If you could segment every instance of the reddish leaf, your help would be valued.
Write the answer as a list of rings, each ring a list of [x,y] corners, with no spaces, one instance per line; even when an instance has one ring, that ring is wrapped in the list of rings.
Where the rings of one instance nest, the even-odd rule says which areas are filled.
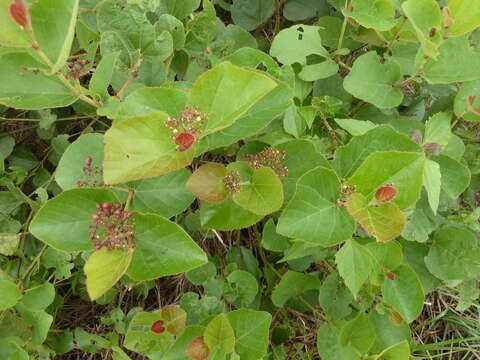
[[[228,195],[228,190],[225,186],[222,180],[227,174],[227,170],[224,165],[215,163],[208,163],[199,167],[191,176],[186,185],[187,189],[191,191],[195,196],[202,200],[214,203],[220,202],[226,199]]]
[[[395,280],[395,276],[392,272],[388,272],[385,274],[388,279],[391,280]]]
[[[158,334],[162,333],[165,331],[164,322],[163,320],[158,320],[153,323],[151,327],[151,331]]]
[[[193,135],[189,133],[185,132],[175,135],[174,140],[175,144],[179,146],[178,150],[179,152],[183,152],[187,150],[196,142],[197,138]]]
[[[390,202],[397,194],[397,190],[393,185],[389,184],[386,185],[379,188],[378,188],[375,194],[375,197],[378,202],[385,203]]]
[[[15,0],[15,2],[10,5],[9,10],[11,16],[14,21],[19,25],[25,28],[26,27],[30,24],[30,20],[28,10],[23,0]]]
[[[162,317],[166,322],[166,328],[169,333],[173,335],[178,335],[184,329],[186,321],[186,313],[180,306],[174,305],[164,306],[161,311]]]
[[[203,360],[207,358],[209,356],[210,352],[209,348],[207,346],[204,341],[204,336],[200,336],[195,338],[187,345],[186,352],[186,354],[190,357],[195,360]]]

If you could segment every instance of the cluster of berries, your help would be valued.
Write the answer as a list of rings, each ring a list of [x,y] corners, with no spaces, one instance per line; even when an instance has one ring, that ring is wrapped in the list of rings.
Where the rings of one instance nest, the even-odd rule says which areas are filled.
[[[104,185],[102,178],[103,172],[101,168],[97,166],[92,167],[92,162],[93,160],[91,156],[87,156],[85,160],[85,166],[83,169],[83,175],[84,173],[83,179],[76,182],[77,187],[103,187]]]
[[[183,152],[189,149],[198,139],[201,134],[201,129],[205,124],[207,117],[188,105],[182,113],[180,119],[168,118],[166,124],[172,131],[174,135],[173,135],[172,139],[177,146],[178,152]]]
[[[90,64],[90,60],[86,59],[88,60],[77,59],[77,60],[70,62],[67,63],[70,69],[66,76],[69,79],[77,80],[81,78],[80,77],[86,73],[85,67]]]
[[[134,240],[135,224],[132,218],[132,212],[123,210],[120,202],[114,205],[108,201],[104,203],[95,205],[98,212],[92,215],[92,220],[95,224],[90,227],[90,238],[96,250],[106,247],[109,250],[117,249],[130,250],[135,248]]]
[[[230,171],[226,176],[222,178],[222,182],[224,185],[229,191],[231,195],[235,195],[236,194],[240,191],[240,187],[241,177],[239,172],[235,171]]]
[[[258,169],[262,167],[269,167],[280,177],[288,177],[288,169],[281,164],[285,158],[286,152],[278,150],[273,147],[267,147],[262,151],[258,154],[254,155],[249,154],[242,156],[242,160],[248,162],[254,169]]]

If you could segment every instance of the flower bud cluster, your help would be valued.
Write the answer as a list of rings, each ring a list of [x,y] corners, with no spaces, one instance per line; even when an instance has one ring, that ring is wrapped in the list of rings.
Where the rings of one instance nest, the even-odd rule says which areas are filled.
[[[70,62],[67,63],[70,69],[66,76],[68,79],[72,79],[77,80],[85,73],[85,67],[90,64],[90,60],[86,59],[88,60],[77,59],[76,61]]]
[[[254,155],[249,154],[242,156],[242,160],[247,161],[254,169],[258,169],[262,167],[269,167],[280,177],[288,177],[288,171],[287,167],[283,166],[282,163],[285,158],[286,152],[278,150],[273,147],[267,147],[262,151],[258,154]]]
[[[169,117],[165,124],[171,129],[173,134],[172,139],[177,146],[178,152],[183,152],[189,149],[198,139],[201,134],[201,129],[205,124],[207,117],[192,107],[186,106],[184,111],[181,114],[180,119],[173,118]]]
[[[104,185],[102,178],[103,172],[101,168],[97,166],[92,166],[92,162],[93,160],[91,156],[87,156],[85,159],[85,165],[83,169],[83,175],[82,179],[76,182],[77,187],[103,187]]]
[[[109,250],[117,249],[130,250],[135,248],[134,240],[135,224],[132,218],[132,212],[123,210],[120,203],[114,204],[105,201],[105,203],[96,205],[97,212],[92,215],[92,220],[95,224],[90,227],[90,238],[96,250],[106,247]]]
[[[222,182],[224,185],[229,191],[231,195],[235,195],[236,194],[240,191],[240,187],[241,177],[239,172],[237,171],[230,171],[226,176],[222,178]]]

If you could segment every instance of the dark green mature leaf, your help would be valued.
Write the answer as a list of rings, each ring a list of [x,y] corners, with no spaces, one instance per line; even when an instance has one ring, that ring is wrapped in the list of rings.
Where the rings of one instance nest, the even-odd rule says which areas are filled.
[[[54,76],[48,77],[42,73],[34,73],[33,70],[38,68],[43,69],[43,65],[36,61],[26,53],[16,52],[18,53],[6,53],[0,57],[0,103],[12,107],[22,109],[39,109],[68,106],[77,100],[78,96],[73,94],[65,85]]]
[[[263,216],[255,214],[243,208],[235,203],[231,198],[227,198],[227,199],[217,204],[206,202],[201,202],[200,209],[200,217],[202,226],[213,229],[228,231],[248,227],[259,221]]]
[[[269,330],[272,319],[272,317],[268,312],[260,311],[256,311],[248,309],[242,309],[225,314],[227,317],[234,330],[236,339],[235,348],[235,352],[240,356],[242,360],[255,360],[263,358],[267,354],[267,350],[269,342]]]
[[[52,65],[49,73],[53,74],[63,67],[69,56],[75,32],[75,28],[79,4],[79,0],[72,0],[68,1],[60,0],[38,0],[31,5],[29,9],[34,34],[40,48],[47,55]]]
[[[106,247],[94,252],[88,259],[85,265],[84,270],[86,277],[86,283],[87,291],[91,300],[96,300],[108,291],[112,287],[116,284],[127,270],[132,258],[132,250],[125,251],[121,249],[108,250]]]
[[[158,11],[163,13],[167,13],[176,17],[177,18],[182,20],[198,8],[200,4],[200,0],[181,0],[183,1],[175,0],[163,0],[159,6]]]
[[[398,311],[405,321],[409,323],[416,319],[420,314],[423,308],[424,298],[424,291],[416,272],[406,265],[402,265],[393,271],[394,279],[386,279],[382,287],[382,292],[385,303],[393,307],[397,311]]]
[[[320,280],[316,276],[307,274],[303,274],[298,272],[293,271],[289,271],[283,275],[280,281],[275,288],[272,293],[272,302],[278,307],[284,306],[287,301],[300,295],[305,292],[309,290],[314,290],[320,288]]]
[[[375,329],[372,324],[368,316],[364,313],[359,313],[355,318],[351,320],[342,327],[339,336],[339,341],[342,346],[351,345],[363,354],[367,352],[373,345],[375,341]]]
[[[48,282],[43,283],[43,284],[26,290],[23,296],[21,301],[25,306],[31,310],[41,310],[47,308],[54,300],[56,294],[54,286]]]
[[[374,260],[371,252],[364,246],[357,241],[352,239],[346,242],[343,246],[337,253],[335,257],[335,261],[337,265],[340,276],[344,279],[345,283],[356,299],[356,297],[361,287],[367,280],[373,268]]]
[[[317,15],[317,13],[328,13],[328,4],[321,2],[313,2],[309,0],[288,0],[285,4],[283,8],[283,15],[287,20],[292,21],[296,21],[308,19],[313,17]]]
[[[277,82],[271,78],[260,73],[238,67],[226,62],[224,62],[201,75],[195,82],[189,93],[188,100],[188,104],[207,116],[206,124],[203,129],[206,134],[214,132],[231,125],[254,105],[270,92],[277,87]]]
[[[0,298],[0,311],[2,311],[15,306],[22,296],[18,287],[16,284],[8,280],[0,280],[0,292],[2,295]]]
[[[474,277],[480,275],[480,249],[478,240],[475,234],[471,231],[464,228],[453,226],[445,226],[433,234],[434,245],[430,247],[428,254],[425,258],[425,263],[430,272],[437,277],[443,280],[462,280]]]
[[[87,250],[93,249],[93,245],[91,240],[89,240],[90,225],[93,225],[92,215],[97,212],[96,207],[96,203],[110,202],[115,203],[121,201],[112,191],[100,189],[73,189],[66,191],[47,202],[38,212],[33,219],[30,225],[29,230],[33,235],[50,246],[56,249],[69,252]]]
[[[138,247],[134,250],[131,263],[128,269],[127,274],[135,280],[146,280],[153,279],[164,276],[182,273],[204,264],[208,261],[204,252],[180,226],[158,215],[136,213],[134,216],[135,228],[135,243]]]
[[[329,57],[328,53],[325,48],[321,45],[321,38],[319,32],[319,27],[307,25],[295,25],[289,28],[284,29],[274,38],[270,50],[270,55],[277,58],[279,62],[285,65],[289,65],[295,63],[306,64],[306,56],[314,54]]]
[[[344,318],[352,312],[350,305],[354,298],[349,290],[342,286],[336,273],[334,271],[325,279],[319,291],[319,303],[327,315],[336,318]]]
[[[183,212],[194,200],[194,196],[185,188],[187,181],[191,175],[190,171],[186,169],[181,169],[153,178],[134,181],[126,184],[130,188],[135,190],[135,195],[132,200],[131,205],[131,209],[135,211],[147,213],[154,213],[169,218]]]
[[[104,178],[106,183],[112,184],[152,177],[185,167],[192,161],[194,152],[193,147],[183,152],[178,151],[172,137],[171,131],[165,124],[168,118],[166,113],[155,113],[142,117],[134,117],[115,124],[105,133],[105,147]]]
[[[231,7],[231,13],[233,21],[238,25],[249,31],[253,30],[269,18],[273,13],[275,9],[275,0],[246,0],[242,1],[235,1]]]
[[[446,84],[456,82],[470,81],[480,79],[480,53],[471,49],[467,36],[462,36],[448,39],[439,47],[439,55],[437,60],[430,59],[425,63],[423,76],[429,83],[436,84]]]
[[[380,108],[391,108],[397,106],[402,102],[403,94],[401,90],[393,87],[401,78],[400,67],[395,61],[389,61],[382,64],[379,57],[376,52],[371,51],[358,57],[355,61],[351,70],[344,80],[344,89],[354,96],[367,102],[371,103]]]
[[[306,173],[298,180],[295,194],[286,207],[281,215],[278,223],[277,230],[280,234],[294,238],[298,238],[306,241],[324,246],[331,246],[337,244],[350,238],[355,229],[355,223],[352,217],[337,202],[341,195],[340,191],[341,187],[340,181],[335,173],[331,170],[322,167],[318,167]]]
[[[360,356],[356,354],[355,350],[349,346],[344,346],[340,344],[339,337],[339,330],[328,324],[324,323],[317,331],[317,348],[322,360],[360,360]]]
[[[249,184],[241,185],[238,193],[232,196],[233,201],[245,209],[257,215],[266,215],[280,209],[283,203],[283,187],[281,181],[273,170],[268,167],[262,167],[262,168],[254,170]]]
[[[352,175],[355,170],[364,162],[368,155],[378,151],[392,151],[390,150],[413,152],[422,152],[422,148],[406,136],[396,131],[392,127],[385,125],[380,125],[360,136],[353,137],[347,145],[339,148],[336,152],[332,165],[339,175],[346,178]]]
[[[351,6],[354,10],[342,9],[343,15],[353,18],[361,25],[367,28],[372,28],[378,31],[385,31],[390,29],[395,26],[395,10],[392,4],[389,0],[374,0],[370,1],[352,0]]]
[[[398,205],[400,209],[404,209],[416,203],[419,198],[423,181],[423,171],[425,159],[424,155],[420,153],[389,151],[382,151],[370,154],[362,164],[349,179],[349,184],[356,186],[356,190],[364,195],[369,200],[371,200],[375,191],[381,186],[387,184],[391,184],[396,188],[398,192],[392,202]]]

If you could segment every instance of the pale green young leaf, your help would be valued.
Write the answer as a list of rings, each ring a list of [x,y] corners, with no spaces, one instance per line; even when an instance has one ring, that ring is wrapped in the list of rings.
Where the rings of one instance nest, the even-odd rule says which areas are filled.
[[[447,33],[451,36],[457,36],[469,33],[475,29],[480,26],[480,2],[477,0],[448,0],[446,5],[447,5],[453,23],[447,27]]]
[[[370,121],[366,120],[346,119],[339,119],[335,118],[335,122],[341,127],[348,132],[354,136],[358,136],[363,135],[368,131],[378,126]]]
[[[3,296],[0,296],[0,311],[2,311],[15,306],[22,296],[18,287],[16,284],[8,280],[0,280],[0,292]]]
[[[210,321],[205,330],[204,337],[206,343],[210,350],[213,350],[218,347],[222,352],[226,353],[230,353],[234,350],[235,342],[235,336],[234,331],[227,317],[223,314],[219,314]]]
[[[320,63],[309,65],[305,65],[302,69],[298,75],[301,80],[308,81],[315,81],[321,79],[327,78],[333,75],[338,72],[339,68],[337,64],[332,60],[328,59]]]
[[[424,144],[433,143],[437,143],[443,147],[447,145],[450,139],[452,134],[450,128],[451,114],[443,112],[435,114],[426,121],[425,134],[423,142]]]
[[[440,199],[441,185],[441,174],[440,167],[438,163],[426,158],[424,171],[423,176],[423,185],[427,191],[429,204],[434,214],[436,214],[438,207]]]

